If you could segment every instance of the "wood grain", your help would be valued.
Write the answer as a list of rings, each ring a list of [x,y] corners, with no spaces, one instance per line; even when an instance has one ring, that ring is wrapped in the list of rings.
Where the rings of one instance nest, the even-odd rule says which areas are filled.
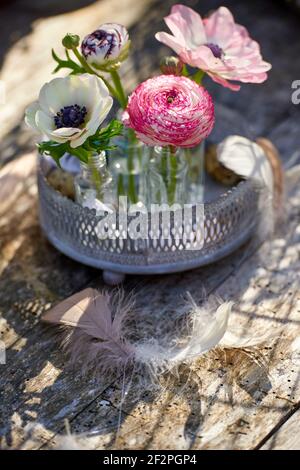
[[[145,390],[141,395],[134,385],[122,406],[123,414],[122,426],[113,447],[128,449],[248,449],[255,448],[270,431],[288,415],[300,401],[299,372],[299,360],[300,354],[299,335],[300,331],[299,262],[298,258],[300,238],[299,218],[297,201],[300,194],[299,190],[296,194],[291,194],[289,212],[289,229],[284,235],[263,246],[258,252],[248,259],[219,286],[218,292],[222,297],[236,300],[236,307],[231,318],[230,327],[232,331],[243,330],[242,339],[250,338],[255,347],[238,350],[225,349],[212,354],[193,365],[192,372],[183,369],[178,378],[166,384],[167,391],[158,394]],[[116,421],[121,397],[121,384],[117,383],[108,389],[71,422],[72,429],[78,433],[94,428],[98,429],[98,440],[90,444],[99,449],[106,447],[105,419],[98,415],[99,404],[104,399],[114,407]],[[178,306],[178,296],[161,286],[160,290],[167,296],[168,310],[162,310],[166,315]],[[144,294],[145,284],[141,289],[144,299],[142,303],[150,302],[150,285],[148,295]],[[155,302],[155,295],[151,305],[152,315],[161,304]],[[53,440],[48,446],[53,446],[57,441]]]
[[[299,275],[298,257],[300,236],[298,210],[299,194],[292,194],[290,199],[288,232],[283,237],[279,237],[256,253],[254,244],[243,248],[229,259],[210,267],[178,275],[129,279],[125,286],[128,293],[134,286],[143,315],[174,315],[178,310],[184,294],[189,290],[198,302],[207,293],[217,290],[222,297],[236,300],[236,306],[232,321],[234,325],[246,326],[248,335],[256,337],[269,330],[273,335],[254,357],[242,352],[221,351],[193,365],[192,372],[182,369],[178,379],[168,383],[168,392],[157,394],[146,390],[139,396],[134,385],[122,406],[121,427],[118,434],[120,394],[120,381],[111,386],[100,380],[96,384],[79,378],[65,368],[63,355],[50,331],[38,323],[37,319],[21,326],[18,339],[8,351],[8,361],[1,375],[0,386],[6,405],[2,418],[2,447],[41,448],[55,446],[59,441],[55,435],[64,433],[64,419],[68,417],[72,429],[79,433],[93,432],[93,439],[85,438],[89,445],[98,448],[246,448],[254,448],[299,401],[298,368],[293,362],[298,361],[297,337],[299,333],[299,301],[298,297]],[[57,276],[62,269],[57,252],[46,244],[42,250],[42,260],[54,257],[51,265]],[[16,286],[20,264],[10,264],[10,285]],[[32,240],[37,238],[38,227],[34,232],[28,231],[25,245],[35,250]],[[38,270],[47,279],[52,279],[47,266]],[[46,290],[40,289],[41,299],[47,298]],[[38,225],[34,215],[28,225]],[[15,299],[12,289],[8,294],[11,302]],[[42,243],[33,259],[39,258]],[[72,263],[74,271],[84,269]],[[259,366],[264,358],[268,368]],[[58,283],[53,289],[57,300]],[[94,286],[104,287],[98,279]],[[71,271],[69,267],[64,270],[66,277]],[[13,320],[14,314],[10,313],[8,324]],[[28,212],[32,214],[33,200]]]
[[[261,448],[263,450],[300,450],[300,411],[298,410],[273,434]]]
[[[216,289],[224,297],[235,298],[236,305],[232,321],[235,327],[244,326],[248,335],[255,338],[271,333],[269,340],[249,355],[249,351],[218,351],[192,365],[192,369],[182,368],[177,377],[161,379],[168,391],[158,393],[144,386],[141,394],[134,383],[120,411],[121,379],[112,384],[103,380],[81,379],[76,371],[68,370],[57,340],[49,329],[39,323],[40,315],[57,302],[88,285],[103,288],[99,273],[71,261],[50,246],[40,231],[36,203],[36,186],[28,164],[27,182],[18,180],[7,200],[0,200],[3,209],[0,218],[0,337],[7,346],[7,365],[0,365],[0,399],[1,403],[0,446],[4,448],[51,448],[60,444],[59,436],[65,433],[64,418],[70,421],[72,431],[83,435],[81,440],[88,448],[202,448],[250,449],[259,446],[269,434],[278,435],[274,444],[263,444],[284,447],[294,446],[298,413],[290,416],[299,404],[299,199],[299,191],[291,196],[286,233],[256,255],[257,243],[250,244],[216,265],[186,273],[171,276],[128,278],[125,287],[127,294],[134,288],[139,298],[139,305],[145,317],[179,315],[183,297],[188,289],[197,302]],[[36,98],[39,87],[52,78],[53,63],[49,59],[49,38],[55,38],[51,44],[61,55],[61,39],[69,25],[82,36],[104,21],[117,21],[133,27],[130,32],[138,48],[123,68],[129,91],[136,83],[152,75],[166,49],[159,49],[153,34],[163,27],[162,17],[169,12],[171,1],[160,3],[153,0],[132,1],[105,0],[95,2],[77,12],[61,4],[63,14],[48,16],[46,2],[36,2],[26,12],[26,5],[18,14],[15,8],[3,12],[2,50],[10,40],[0,76],[6,85],[7,105],[2,107],[1,148],[1,163],[22,152],[22,148],[32,142],[31,135],[20,127],[25,106]],[[298,23],[286,22],[270,13],[263,2],[257,1],[253,9],[242,2],[235,8],[241,18],[246,15],[252,33],[273,54],[274,68],[281,71],[280,77],[273,74],[266,84],[255,89],[244,86],[239,99],[218,87],[216,99],[228,105],[225,122],[231,133],[236,123],[242,122],[242,113],[257,135],[266,135],[272,130],[271,140],[278,144],[282,155],[287,159],[299,148],[298,113],[290,113],[290,84],[296,73],[299,53]],[[197,4],[203,13],[210,8],[209,2],[202,1]],[[279,29],[285,38],[279,51],[277,38]],[[265,26],[262,30],[257,18],[258,10]],[[26,17],[27,24],[21,21],[20,16]]]

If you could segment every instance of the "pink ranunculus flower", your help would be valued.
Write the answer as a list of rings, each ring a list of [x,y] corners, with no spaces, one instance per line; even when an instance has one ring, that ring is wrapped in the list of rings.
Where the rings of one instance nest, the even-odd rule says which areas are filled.
[[[262,59],[259,44],[251,39],[246,28],[236,23],[230,11],[225,7],[220,7],[207,18],[202,20],[201,16],[190,8],[183,5],[174,5],[171,10],[171,14],[164,19],[174,36],[164,32],[157,33],[155,37],[161,42],[173,49],[184,63],[203,70],[216,82],[235,91],[239,90],[240,86],[229,82],[231,80],[249,83],[263,83],[267,78],[267,71],[271,69],[271,65]]]
[[[123,115],[123,121],[125,125],[135,130],[138,138],[146,144],[152,146],[157,145],[161,146],[192,147],[198,144],[210,134],[214,124],[214,106],[212,98],[206,89],[188,78],[182,76],[168,75],[162,75],[147,80],[139,85],[129,97],[128,105]]]

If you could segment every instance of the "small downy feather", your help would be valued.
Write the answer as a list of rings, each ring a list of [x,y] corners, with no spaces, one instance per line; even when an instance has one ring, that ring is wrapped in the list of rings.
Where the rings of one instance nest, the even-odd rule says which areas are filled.
[[[97,372],[107,373],[113,370],[119,371],[134,359],[134,349],[130,343],[125,340],[123,333],[123,326],[124,320],[131,306],[130,302],[125,304],[121,290],[112,297],[107,294],[101,294],[97,290],[88,288],[72,296],[59,304],[47,312],[43,317],[43,321],[51,323],[61,324],[68,327],[66,335],[63,342],[63,347],[70,355],[72,363],[80,362],[84,370],[92,368]]]
[[[83,371],[92,370],[96,373],[109,374],[118,374],[133,365],[137,368],[148,369],[152,374],[157,375],[178,366],[182,363],[190,361],[200,356],[217,345],[225,333],[232,303],[228,302],[218,305],[215,299],[208,300],[201,307],[197,306],[190,295],[185,318],[188,325],[184,335],[174,336],[172,325],[170,325],[170,330],[164,338],[153,338],[151,335],[148,339],[131,341],[128,338],[134,334],[127,325],[125,329],[125,319],[132,308],[132,302],[124,302],[124,296],[120,290],[112,295],[102,294],[93,289],[86,289],[62,302],[44,315],[43,320],[49,323],[55,323],[64,325],[68,328],[64,340],[63,345],[71,357],[71,363],[82,363]]]
[[[219,344],[220,347],[229,348],[250,348],[259,346],[265,343],[269,342],[274,339],[274,332],[270,332],[268,331],[258,336],[254,336],[248,333],[245,328],[241,329],[235,327],[235,331],[231,331],[227,330]]]
[[[217,345],[225,333],[233,302],[227,302],[216,307],[216,299],[207,300],[202,306],[198,306],[189,295],[189,311],[187,315],[187,319],[189,323],[188,331],[184,340],[181,338],[174,338],[170,337],[170,342],[175,343],[175,346],[163,346],[157,341],[151,340],[137,344],[135,356],[137,361],[147,365],[156,374],[162,373],[175,367],[184,362],[189,362],[202,355]],[[183,345],[179,345],[183,340]]]

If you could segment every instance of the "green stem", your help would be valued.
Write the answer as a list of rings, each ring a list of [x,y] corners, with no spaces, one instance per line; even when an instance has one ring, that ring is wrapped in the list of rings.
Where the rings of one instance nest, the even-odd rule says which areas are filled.
[[[101,200],[103,195],[102,192],[102,176],[99,170],[97,169],[93,163],[91,156],[89,156],[88,164],[91,172],[91,176],[94,188],[96,191],[97,197],[100,201]]]
[[[168,163],[168,149],[165,147],[162,148],[161,163],[161,175],[167,189],[168,183],[167,173]]]
[[[190,148],[185,148],[184,151],[185,157],[188,164],[188,174],[190,179],[193,183],[197,181],[197,167],[195,170],[193,159]]]
[[[124,196],[126,194],[124,185],[124,181],[123,174],[119,174],[121,175],[118,175],[118,179],[117,186],[118,196]]]
[[[205,72],[200,69],[191,77],[196,83],[198,83],[200,86],[202,83],[202,81],[205,74]]]
[[[123,88],[119,74],[117,70],[111,70],[110,72],[117,94],[117,99],[119,100],[120,106],[124,109],[126,108],[128,99]]]
[[[130,202],[134,203],[134,204],[138,202],[138,198],[136,193],[134,169],[135,167],[134,161],[135,157],[135,150],[134,146],[136,139],[134,132],[130,128],[128,131],[128,144],[129,142],[127,159],[128,181],[128,195]],[[112,80],[114,84],[118,97],[119,102],[121,107],[125,109],[127,105],[128,99],[125,93],[119,74],[117,70],[111,70],[110,72]]]
[[[118,99],[118,96],[116,91],[104,77],[96,72],[87,62],[84,58],[80,53],[77,48],[73,48],[72,50],[74,54],[85,70],[89,73],[97,76],[102,79],[105,84],[107,87],[111,95]]]
[[[168,198],[168,153],[168,149],[167,147],[163,147],[162,149],[161,162],[161,169],[160,169],[163,182],[166,190],[167,196]],[[162,202],[161,199],[162,199],[162,195],[160,192],[159,200],[160,204]]]
[[[134,145],[136,138],[134,133],[130,128],[128,131],[128,144],[129,142],[127,159],[128,181],[128,195],[130,202],[134,203],[134,204],[138,202],[138,198],[136,193],[135,182],[135,176],[134,172],[135,166],[134,162],[135,156],[135,150]],[[110,72],[112,80],[114,84],[118,99],[121,107],[124,109],[126,108],[128,99],[123,88],[119,74],[117,70],[111,70]]]
[[[169,205],[173,205],[175,201],[176,190],[177,182],[177,172],[178,164],[177,160],[176,151],[173,147],[170,147],[170,153],[169,157],[170,163],[170,180],[168,188],[168,201]]]
[[[134,163],[134,147],[133,149],[130,145],[127,159],[128,169],[128,195],[130,202],[135,203],[139,202],[136,193],[135,184]]]
[[[183,66],[181,75],[187,77],[189,77],[189,73],[186,65],[185,63]]]
[[[134,133],[132,129],[128,129],[128,144],[129,142],[128,149],[127,161],[128,179],[128,196],[129,198],[132,203],[136,203],[138,202],[138,198],[136,193],[135,182],[135,176],[134,172],[135,166],[135,146],[136,138]]]

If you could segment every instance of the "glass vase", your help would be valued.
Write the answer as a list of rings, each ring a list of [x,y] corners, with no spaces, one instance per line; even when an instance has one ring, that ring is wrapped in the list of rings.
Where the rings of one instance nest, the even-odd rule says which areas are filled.
[[[122,138],[117,139],[113,142],[115,149],[109,151],[109,168],[112,175],[116,201],[119,201],[119,196],[126,196],[129,205],[140,203],[145,203],[145,191],[143,173],[148,161],[148,148],[142,142],[137,139],[132,131],[128,130]]]
[[[186,158],[183,150],[167,147],[155,147],[151,149],[148,168],[145,176],[147,187],[147,205],[156,204],[165,204],[172,205],[175,203],[182,205],[186,203],[188,198],[188,187],[187,183],[188,169],[187,159]]]
[[[113,202],[112,191],[112,178],[107,167],[106,155],[104,151],[100,153],[91,155],[87,163],[80,161],[80,171],[74,179],[75,193],[75,198],[78,203],[85,207],[96,209],[96,212],[103,212],[103,210],[107,210],[107,204],[111,204]]]
[[[205,141],[202,141],[200,144],[192,148],[187,148],[183,150],[185,154],[188,166],[188,202],[193,204],[198,203],[204,203],[205,173]]]

